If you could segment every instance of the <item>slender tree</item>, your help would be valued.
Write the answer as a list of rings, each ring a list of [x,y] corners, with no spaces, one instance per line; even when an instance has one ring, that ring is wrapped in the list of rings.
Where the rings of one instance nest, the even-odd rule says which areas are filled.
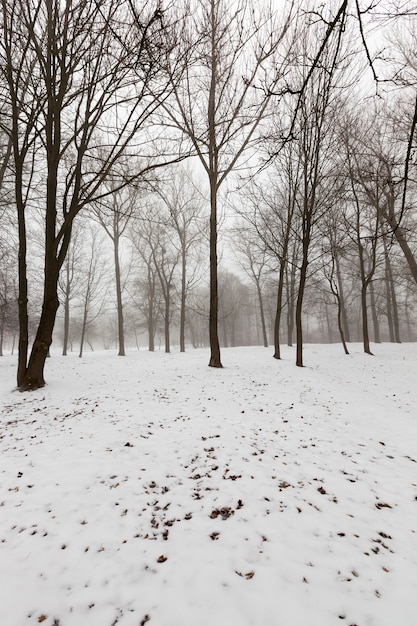
[[[279,25],[275,16],[266,14],[261,5],[255,7],[249,0],[238,0],[231,4],[224,0],[209,0],[204,4],[192,1],[181,36],[184,53],[188,55],[188,62],[181,81],[173,87],[173,99],[164,105],[170,123],[179,128],[190,141],[208,177],[210,194],[210,312],[209,316],[210,354],[209,366],[222,368],[218,331],[218,222],[220,189],[254,139],[256,131],[266,112],[272,92],[271,85],[265,90],[263,82],[266,66],[277,50],[288,30],[293,16],[293,3],[289,3],[288,11]],[[282,73],[278,70],[273,86],[282,78]],[[170,75],[175,75],[171,63],[168,68]],[[275,64],[279,66],[278,57]]]
[[[202,239],[202,213],[201,204],[205,199],[193,180],[190,172],[181,167],[169,171],[170,176],[165,175],[163,180],[155,186],[155,191],[162,201],[167,214],[165,219],[161,210],[161,218],[165,223],[166,228],[174,230],[175,235],[170,242],[178,250],[179,258],[181,276],[180,281],[180,316],[179,327],[180,351],[185,352],[187,296],[190,290],[200,280],[200,274],[198,270],[201,249],[199,245]],[[194,263],[191,262],[194,256]]]

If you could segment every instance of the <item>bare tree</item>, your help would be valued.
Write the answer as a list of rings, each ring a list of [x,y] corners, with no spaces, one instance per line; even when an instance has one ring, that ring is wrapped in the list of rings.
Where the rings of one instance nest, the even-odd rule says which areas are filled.
[[[181,35],[188,57],[188,64],[180,82],[173,86],[174,97],[165,106],[170,122],[180,129],[190,141],[208,177],[210,192],[210,302],[209,329],[211,354],[209,366],[222,368],[218,332],[218,215],[219,191],[229,175],[236,167],[239,160],[252,143],[257,129],[267,109],[272,89],[256,89],[256,85],[263,86],[264,74],[268,61],[275,53],[287,32],[293,16],[293,2],[281,23],[277,24],[277,19],[247,0],[238,0],[231,5],[225,0],[209,0],[203,5],[199,2],[192,3]],[[173,69],[171,64],[169,70],[173,76]]]
[[[270,256],[260,240],[253,231],[251,232],[246,225],[236,228],[234,232],[233,244],[235,249],[239,264],[254,284],[259,304],[263,346],[268,348],[268,340],[265,316],[263,293],[263,285],[265,276],[270,270]]]
[[[189,171],[182,169],[172,169],[169,176],[155,186],[155,190],[165,206],[167,213],[165,223],[167,228],[172,228],[176,235],[177,242],[174,237],[170,243],[177,249],[180,256],[181,275],[180,284],[180,351],[185,352],[186,308],[187,294],[199,279],[198,267],[200,258],[200,252],[198,245],[202,238],[202,212],[201,205],[205,199],[193,180]],[[191,264],[191,257],[194,252],[194,265]]]
[[[63,356],[67,356],[70,333],[70,309],[71,303],[76,297],[80,295],[80,284],[83,272],[82,267],[82,262],[86,249],[86,243],[83,231],[84,226],[79,221],[74,224],[71,240],[59,280],[58,286],[63,301],[64,317]]]
[[[105,184],[109,191],[109,195],[101,201],[97,203],[94,208],[94,214],[113,244],[113,253],[115,277],[116,299],[117,306],[118,352],[118,356],[125,356],[125,340],[123,308],[121,264],[120,253],[121,239],[125,233],[131,218],[137,208],[137,191],[132,187],[121,189],[117,189],[117,183],[109,179]]]
[[[141,151],[142,164],[133,177],[160,165],[166,154],[150,161],[143,131],[158,103],[153,93],[165,90],[166,86],[158,77],[159,56],[165,45],[165,30],[158,1],[145,2],[140,15],[132,15],[130,2],[53,0],[1,0],[1,23],[0,54],[2,78],[6,85],[6,100],[10,116],[6,126],[13,148],[14,185],[19,237],[19,351],[17,383],[21,390],[44,386],[44,366],[51,342],[59,302],[57,293],[58,277],[66,256],[71,236],[73,221],[79,211],[107,193],[102,184],[110,176],[117,180],[120,188],[129,183],[131,178],[119,165],[127,156]],[[44,203],[44,263],[42,312],[29,359],[28,350],[27,222],[31,205]]]
[[[130,236],[134,247],[145,265],[146,279],[147,319],[148,323],[149,351],[154,351],[154,338],[159,310],[159,291],[157,287],[157,281],[162,295],[165,345],[165,352],[170,353],[170,326],[172,315],[173,298],[177,267],[180,259],[180,251],[172,246],[170,234],[165,221],[159,212],[159,204],[149,200],[139,219],[132,223]]]
[[[381,174],[379,168],[374,169],[372,155],[360,153],[358,143],[353,147],[349,139],[347,145],[347,160],[352,200],[352,213],[346,216],[346,221],[353,233],[352,239],[357,249],[358,257],[361,297],[362,329],[364,352],[371,355],[368,321],[367,300],[368,289],[376,270],[378,240],[382,194],[380,183]],[[360,125],[364,126],[363,118]]]
[[[300,171],[300,187],[297,201],[301,225],[300,237],[302,249],[295,317],[297,341],[296,354],[296,366],[303,367],[303,327],[302,322],[303,302],[310,262],[310,247],[312,243],[315,228],[320,219],[331,207],[335,197],[338,184],[333,172],[336,152],[336,147],[331,114],[337,104],[333,89],[336,83],[339,64],[342,60],[340,37],[342,29],[340,35],[322,58],[321,65],[311,77],[299,101],[298,116],[294,127],[297,132],[299,147]],[[304,33],[300,55],[300,67],[302,71],[307,65],[309,43],[315,32],[313,28],[308,28]]]
[[[101,252],[103,246],[96,229],[91,228],[89,234],[89,239],[86,248],[87,248],[84,261],[84,266],[82,269],[82,277],[80,298],[81,322],[79,357],[82,357],[88,326],[92,324],[98,317],[102,310],[107,289],[107,285],[104,279],[107,274],[107,269],[105,260]]]

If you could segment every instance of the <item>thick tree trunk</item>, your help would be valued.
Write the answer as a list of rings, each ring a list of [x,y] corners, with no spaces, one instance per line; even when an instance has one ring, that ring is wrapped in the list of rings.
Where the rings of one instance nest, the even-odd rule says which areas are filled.
[[[394,216],[390,215],[391,216],[387,216],[387,220],[392,229],[397,241],[399,244],[404,254],[412,274],[414,280],[417,284],[417,262],[414,255],[407,242],[402,228],[397,222]]]
[[[58,276],[58,268],[55,260],[55,268],[46,268],[45,279],[44,297],[41,316],[35,340],[33,344],[29,361],[23,380],[19,386],[21,391],[36,389],[45,386],[44,373],[44,368],[46,359],[49,353],[50,346],[52,343],[52,336],[59,304],[57,292]]]
[[[27,239],[25,219],[25,207],[21,191],[23,186],[22,179],[23,179],[20,167],[17,166],[15,176],[15,186],[16,200],[18,215],[18,236],[19,240],[18,253],[18,281],[19,285],[18,306],[19,327],[18,344],[17,386],[20,388],[23,384],[25,379],[27,363],[29,338],[28,340],[28,294],[27,271],[26,257],[27,251]]]
[[[390,257],[386,243],[384,238],[385,258],[385,275],[386,281],[387,303],[387,312],[390,335],[390,341],[392,342],[401,343],[400,334],[398,310],[397,297],[396,298],[395,286]]]
[[[217,183],[214,177],[210,182],[210,199],[211,203],[210,224],[210,301],[209,324],[209,331],[210,349],[211,353],[209,363],[209,367],[222,368],[218,331],[218,271],[217,240],[218,236],[217,229]]]
[[[47,106],[45,126],[47,171],[46,190],[45,247],[44,292],[42,311],[37,332],[23,381],[20,385],[21,390],[35,389],[45,385],[44,374],[45,361],[49,353],[56,316],[59,305],[58,292],[58,280],[60,267],[57,257],[56,224],[57,212],[58,167],[60,158],[61,140],[61,124],[59,100],[54,92],[55,84],[54,66],[52,62],[53,50],[56,43],[52,3],[47,3],[46,7],[48,11],[46,57],[45,69],[47,86],[51,87],[47,97]],[[66,245],[67,250],[69,238],[67,236]]]
[[[367,284],[363,284],[361,291],[361,299],[362,321],[362,330],[363,340],[364,352],[370,355],[373,355],[370,349],[369,330],[368,326],[367,303]]]
[[[308,263],[308,256],[311,234],[311,220],[310,213],[306,211],[305,218],[306,222],[303,229],[302,254],[302,262],[300,272],[299,288],[297,297],[295,318],[296,330],[296,365],[299,367],[303,367],[303,339],[302,316],[303,301],[307,277]]]
[[[278,359],[278,361],[281,357],[280,352],[280,330],[282,310],[283,290],[284,284],[285,270],[286,262],[282,260],[280,264],[280,268],[278,284],[277,297],[277,301],[275,318],[274,325],[274,353],[273,358]]]
[[[295,319],[296,333],[296,365],[299,367],[303,367],[303,338],[302,315],[302,309],[307,273],[307,262],[303,260],[302,267],[301,266],[299,287],[296,305]]]

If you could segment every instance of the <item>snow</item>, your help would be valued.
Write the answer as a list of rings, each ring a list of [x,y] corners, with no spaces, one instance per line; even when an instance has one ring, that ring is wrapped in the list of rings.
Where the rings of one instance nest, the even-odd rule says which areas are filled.
[[[0,625],[19,626],[42,623],[46,626],[236,626],[412,626],[417,623],[417,345],[375,345],[375,357],[362,354],[360,344],[352,344],[352,356],[345,356],[340,345],[305,347],[306,368],[295,368],[293,349],[283,349],[283,361],[275,361],[264,347],[223,349],[224,370],[208,368],[208,351],[199,349],[182,354],[131,352],[124,358],[106,352],[86,354],[84,358],[52,356],[46,370],[48,386],[25,395],[13,390],[16,357],[0,358]]]

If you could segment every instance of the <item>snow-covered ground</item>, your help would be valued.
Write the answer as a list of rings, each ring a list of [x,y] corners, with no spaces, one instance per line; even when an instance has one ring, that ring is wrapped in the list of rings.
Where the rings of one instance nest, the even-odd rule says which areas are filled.
[[[183,354],[132,352],[124,359],[109,353],[89,353],[83,358],[54,356],[47,362],[47,387],[25,395],[14,390],[15,357],[0,358],[0,626],[116,626],[300,626],[416,626],[417,617],[417,344],[375,346],[375,357],[362,354],[360,345],[352,345],[352,356],[345,357],[340,346],[306,346],[304,369],[295,368],[293,350],[285,349],[282,362],[273,360],[270,348],[223,349],[224,370],[207,368],[208,352],[201,349]]]

